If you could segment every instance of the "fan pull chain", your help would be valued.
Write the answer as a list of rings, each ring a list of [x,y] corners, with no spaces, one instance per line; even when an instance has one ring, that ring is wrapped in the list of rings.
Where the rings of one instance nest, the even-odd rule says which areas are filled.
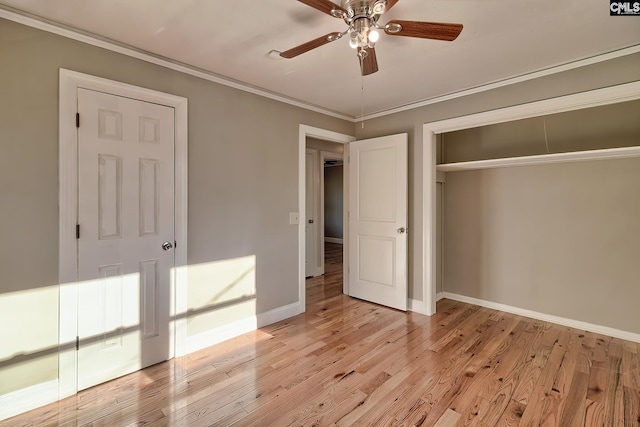
[[[364,129],[364,76],[362,76],[361,79],[362,79],[361,88],[361,128]]]
[[[364,76],[365,75],[361,74],[361,129],[364,129]],[[360,60],[360,64],[361,70],[363,70],[364,64],[364,57],[360,55],[358,55]]]

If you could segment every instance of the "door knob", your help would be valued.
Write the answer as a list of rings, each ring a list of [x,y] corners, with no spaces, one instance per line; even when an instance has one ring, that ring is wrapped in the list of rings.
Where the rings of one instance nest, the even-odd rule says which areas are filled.
[[[397,233],[400,234],[404,234],[406,232],[406,228],[405,227],[401,227],[397,229]]]
[[[162,248],[164,251],[168,251],[172,249],[173,248],[173,244],[171,242],[167,241],[166,241],[162,243]]]
[[[308,222],[308,223],[313,224],[314,222],[314,220],[313,219],[309,219]]]

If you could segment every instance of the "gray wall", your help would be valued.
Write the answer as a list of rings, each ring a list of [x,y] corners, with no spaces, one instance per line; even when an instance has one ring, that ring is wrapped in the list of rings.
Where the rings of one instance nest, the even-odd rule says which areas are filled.
[[[324,168],[324,174],[325,178],[324,182],[325,216],[325,237],[330,237],[342,239],[343,235],[343,166],[329,166]]]
[[[359,124],[355,126],[355,135],[360,139],[407,132],[409,136],[409,231],[409,297],[418,300],[423,300],[422,289],[422,260],[424,256],[422,249],[422,234],[423,230],[422,211],[422,125],[427,123],[506,107],[619,84],[637,81],[640,68],[640,53],[627,56],[500,88],[454,99],[366,121],[363,130]],[[389,86],[386,90],[394,90]]]
[[[189,103],[189,223],[188,263],[193,266],[205,266],[228,260],[240,260],[241,265],[255,255],[255,312],[261,313],[298,301],[298,227],[289,225],[289,213],[298,210],[298,132],[300,123],[348,134],[353,133],[353,124],[220,85],[5,20],[0,19],[0,217],[3,240],[0,251],[0,308],[14,307],[11,311],[0,309],[0,365],[0,394],[57,377],[57,369],[58,197],[58,69],[64,68],[185,97]],[[194,284],[191,300],[206,287],[211,294],[219,284],[213,277]],[[190,334],[215,326],[216,318],[190,322]]]
[[[444,291],[633,332],[640,333],[640,311],[637,306],[640,299],[640,190],[640,158],[507,168],[447,173],[445,194],[444,271]]]

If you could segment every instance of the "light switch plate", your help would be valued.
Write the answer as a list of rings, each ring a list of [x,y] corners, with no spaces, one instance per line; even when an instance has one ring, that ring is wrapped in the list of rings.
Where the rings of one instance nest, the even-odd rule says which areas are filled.
[[[297,212],[290,212],[289,223],[291,225],[298,225],[299,223],[299,213]]]

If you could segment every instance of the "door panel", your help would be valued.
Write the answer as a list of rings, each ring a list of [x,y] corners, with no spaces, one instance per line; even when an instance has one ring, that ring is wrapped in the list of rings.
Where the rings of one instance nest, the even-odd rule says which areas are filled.
[[[349,292],[351,296],[403,310],[407,308],[407,135],[403,134],[354,142],[349,145],[350,159],[349,186],[350,190],[349,207],[349,239],[350,243]]]
[[[169,355],[170,276],[174,261],[173,252],[161,249],[164,241],[174,244],[174,108],[79,88],[77,101],[82,125],[78,130],[78,221],[81,229],[78,243],[78,332],[80,345],[78,353],[78,390],[83,389],[167,359]]]

